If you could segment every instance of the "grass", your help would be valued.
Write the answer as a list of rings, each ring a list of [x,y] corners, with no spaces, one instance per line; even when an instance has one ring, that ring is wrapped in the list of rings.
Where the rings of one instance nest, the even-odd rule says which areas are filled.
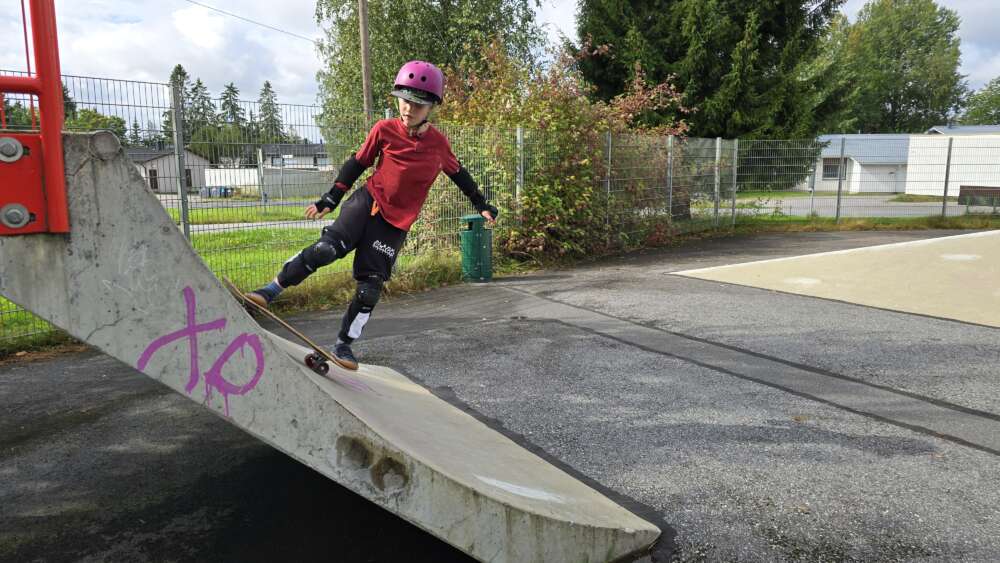
[[[942,196],[921,195],[915,194],[901,194],[888,200],[889,202],[906,203],[924,203],[929,202],[942,203]],[[946,199],[950,202],[958,202],[958,197],[949,197]]]
[[[208,208],[193,208],[189,210],[190,225],[216,224],[249,223],[272,221],[304,220],[304,211],[302,207],[296,206],[271,206],[269,207],[230,207]],[[165,209],[175,223],[180,223],[180,210],[173,208]]]
[[[212,271],[230,278],[243,289],[255,288],[271,280],[286,259],[315,240],[319,232],[308,229],[283,228],[269,228],[213,233],[201,233],[192,235],[192,244]],[[341,308],[352,298],[356,285],[352,275],[353,254],[326,267],[302,285],[288,289],[274,305],[274,310],[280,314]],[[388,299],[401,295],[456,283],[462,279],[459,252],[442,250],[422,253],[419,257],[404,253],[398,259],[392,278],[385,288],[384,296]],[[72,338],[25,311],[12,312],[16,306],[0,297],[0,355],[0,359],[22,352],[42,350],[72,342]],[[528,266],[516,261],[495,257],[494,271],[497,276],[528,270]],[[10,338],[4,336],[33,333],[37,334]]]
[[[316,239],[317,232],[307,229],[269,228],[192,235],[192,243],[210,269],[218,275],[227,275],[242,288],[250,289],[269,281],[287,258]],[[800,232],[950,229],[957,230],[1000,229],[1000,217],[991,215],[967,215],[955,217],[885,218],[846,218],[837,223],[833,218],[769,215],[738,217],[736,228],[723,227],[717,230],[695,230],[674,236],[667,244],[671,246],[683,245],[686,241],[746,234]],[[280,314],[341,308],[352,298],[355,286],[351,271],[352,255],[329,266],[300,286],[287,290],[273,306]],[[416,256],[404,254],[399,259],[392,279],[384,291],[387,298],[457,283],[461,280],[460,258],[457,252],[441,250]],[[13,305],[0,297],[0,360],[20,352],[65,346],[73,340],[62,331],[46,330],[48,325],[26,312],[11,313]],[[495,255],[494,272],[497,277],[553,266],[570,266],[573,261],[536,262],[532,265]],[[44,331],[30,336],[7,338],[2,336]]]
[[[986,215],[967,215],[943,218],[939,216],[925,217],[844,218],[838,223],[832,218],[771,215],[748,218],[738,218],[735,232],[739,234],[773,232],[863,231],[898,230],[926,230],[935,229],[960,230],[1000,229],[1000,216]]]
[[[805,197],[810,197],[811,193],[808,191],[737,191],[737,200],[744,199],[769,199],[782,198]],[[837,191],[816,191],[815,196],[836,196]]]

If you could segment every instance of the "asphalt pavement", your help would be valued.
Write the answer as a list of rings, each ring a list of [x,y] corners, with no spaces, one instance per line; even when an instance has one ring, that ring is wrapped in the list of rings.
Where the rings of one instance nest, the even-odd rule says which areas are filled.
[[[651,559],[664,561],[1000,561],[1000,445],[1000,386],[997,329],[671,275],[681,270],[954,234],[941,231],[762,235],[706,241],[482,284],[449,287],[381,303],[355,349],[362,361],[393,367],[662,526],[664,535]],[[461,561],[465,556],[242,433],[190,401],[99,353],[0,365],[0,559],[6,561],[272,561]],[[327,345],[336,340],[340,311],[301,315],[292,322]]]

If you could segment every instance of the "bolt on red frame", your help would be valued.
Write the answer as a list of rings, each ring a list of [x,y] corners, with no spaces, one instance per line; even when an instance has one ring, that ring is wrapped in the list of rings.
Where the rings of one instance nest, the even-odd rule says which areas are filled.
[[[64,117],[63,94],[59,59],[54,0],[30,0],[31,32],[36,66],[34,75],[22,76],[0,76],[0,92],[33,95],[39,99],[40,128],[38,132],[16,133],[0,130],[0,235],[14,235],[34,233],[69,233],[69,223],[65,184],[64,160],[61,134]]]

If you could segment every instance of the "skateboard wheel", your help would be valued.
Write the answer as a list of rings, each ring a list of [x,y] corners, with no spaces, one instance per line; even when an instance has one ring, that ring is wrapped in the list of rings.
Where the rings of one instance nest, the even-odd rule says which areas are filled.
[[[321,375],[326,375],[329,371],[329,365],[325,359],[315,354],[308,354],[305,359],[305,364],[315,372]]]

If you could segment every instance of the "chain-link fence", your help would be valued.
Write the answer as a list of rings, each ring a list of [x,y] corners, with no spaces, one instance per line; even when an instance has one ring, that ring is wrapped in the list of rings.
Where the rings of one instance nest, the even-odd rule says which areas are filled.
[[[1000,201],[1000,136],[866,135],[824,136],[814,140],[731,140],[606,133],[596,144],[571,148],[585,154],[567,161],[565,146],[555,151],[552,133],[542,130],[489,128],[442,125],[458,157],[503,214],[493,239],[500,244],[517,229],[525,197],[531,198],[540,186],[557,186],[564,178],[583,179],[594,187],[585,203],[606,227],[591,234],[606,239],[607,248],[633,248],[663,243],[679,233],[732,226],[738,222],[824,218],[946,216],[995,212]],[[316,239],[326,221],[305,220],[302,210],[331,186],[339,165],[359,146],[375,120],[356,110],[325,111],[318,107],[209,97],[206,93],[172,88],[169,84],[64,76],[67,131],[112,130],[122,141],[127,158],[211,269],[247,288],[268,281],[287,258]],[[462,216],[474,212],[470,204],[443,174],[435,185],[398,261],[400,265],[432,250],[457,248]],[[12,303],[0,300],[0,343],[49,331],[49,327]],[[0,107],[0,129],[31,130],[37,120],[37,103],[28,96],[7,96]],[[349,269],[351,261],[343,259],[321,272],[327,275]]]

